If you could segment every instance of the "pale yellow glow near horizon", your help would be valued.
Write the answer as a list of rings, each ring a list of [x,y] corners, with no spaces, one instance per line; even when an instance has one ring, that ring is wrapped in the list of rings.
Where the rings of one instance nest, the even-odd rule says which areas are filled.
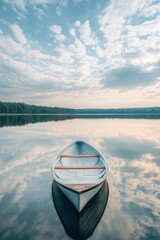
[[[105,90],[99,90],[101,89],[96,90],[94,89],[89,91],[61,92],[52,93],[48,94],[44,99],[43,96],[41,101],[39,101],[40,95],[38,99],[34,98],[26,99],[25,97],[24,101],[30,104],[43,105],[52,107],[54,106],[58,107],[81,108],[123,108],[146,107],[160,107],[160,94],[159,96],[160,88],[160,83],[155,86],[151,86],[147,88],[131,89],[126,91],[112,90],[109,89]]]

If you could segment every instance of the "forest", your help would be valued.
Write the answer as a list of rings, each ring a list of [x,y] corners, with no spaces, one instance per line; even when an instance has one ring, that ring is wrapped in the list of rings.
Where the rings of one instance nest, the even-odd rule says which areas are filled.
[[[103,114],[101,115],[110,114],[136,114],[160,114],[160,107],[156,107],[138,108],[128,108],[106,109],[74,109],[68,108],[52,107],[42,106],[30,105],[25,103],[9,102],[4,102],[0,101],[0,114],[72,114],[76,115],[87,114]]]
[[[143,108],[118,108],[114,109],[110,108],[106,109],[77,109],[76,112],[78,114],[160,114],[160,107],[147,107]]]
[[[68,108],[50,107],[42,106],[30,105],[25,103],[9,102],[4,102],[0,101],[0,113],[11,114],[73,114],[76,112],[72,109]]]

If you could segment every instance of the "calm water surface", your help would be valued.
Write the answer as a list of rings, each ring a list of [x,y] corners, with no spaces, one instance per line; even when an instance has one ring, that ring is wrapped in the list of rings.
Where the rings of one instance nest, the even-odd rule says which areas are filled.
[[[66,145],[77,139],[82,139],[87,141],[92,144],[106,156],[107,162],[109,169],[107,180],[109,184],[109,198],[103,215],[93,234],[89,239],[94,240],[103,240],[110,239],[117,240],[140,239],[151,240],[160,239],[160,148],[160,120],[144,119],[70,119],[63,121],[54,121],[31,124],[23,126],[17,126],[3,127],[10,124],[2,124],[3,128],[0,128],[0,239],[10,239],[15,240],[22,239],[41,239],[60,239],[64,240],[71,239],[66,234],[53,203],[52,194],[52,179],[51,166],[58,152]]]

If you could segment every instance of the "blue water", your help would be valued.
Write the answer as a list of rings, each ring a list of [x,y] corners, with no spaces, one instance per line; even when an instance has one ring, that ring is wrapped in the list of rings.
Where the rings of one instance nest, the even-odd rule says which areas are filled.
[[[3,118],[3,128],[0,128],[0,239],[35,239],[60,239],[64,240],[71,239],[67,235],[55,208],[53,203],[52,194],[52,179],[51,166],[58,152],[66,145],[77,139],[83,139],[94,145],[97,149],[101,151],[106,158],[108,166],[108,173],[107,178],[109,186],[109,197],[107,205],[98,225],[89,239],[94,240],[100,240],[111,239],[115,240],[142,239],[149,240],[160,239],[160,130],[160,120],[150,119],[70,119],[63,121],[57,121],[44,122],[19,126],[8,123],[4,124]]]

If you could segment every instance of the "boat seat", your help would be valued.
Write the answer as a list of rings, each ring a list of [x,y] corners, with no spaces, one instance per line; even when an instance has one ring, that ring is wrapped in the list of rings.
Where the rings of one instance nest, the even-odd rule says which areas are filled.
[[[75,170],[90,169],[104,169],[107,167],[103,166],[55,166],[55,169],[58,170]]]
[[[91,155],[93,154],[89,155],[85,155],[79,154],[81,155],[61,155],[60,158],[94,158],[99,157],[99,156],[95,154]]]

